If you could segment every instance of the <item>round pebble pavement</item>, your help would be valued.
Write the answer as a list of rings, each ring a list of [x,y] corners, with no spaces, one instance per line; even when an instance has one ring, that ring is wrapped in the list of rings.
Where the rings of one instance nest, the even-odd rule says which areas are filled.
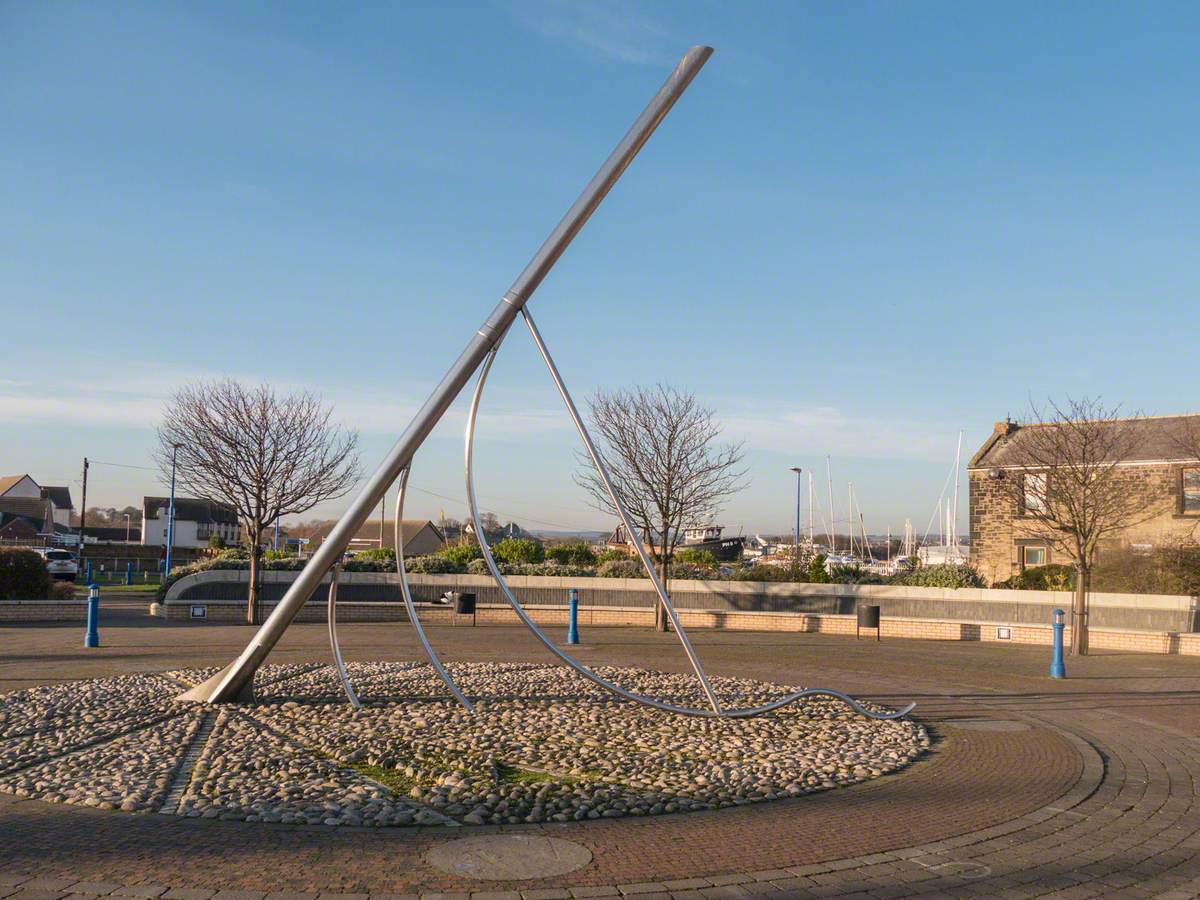
[[[731,720],[684,717],[622,701],[563,667],[512,663],[463,663],[451,667],[456,680],[477,705],[473,715],[454,703],[429,665],[406,662],[353,663],[349,671],[364,704],[356,711],[345,702],[335,670],[328,665],[265,666],[256,677],[256,703],[215,708],[176,700],[183,687],[212,675],[211,669],[180,670],[156,675],[131,675],[45,686],[4,696],[0,710],[0,791],[27,798],[133,812],[280,824],[366,827],[559,823],[709,810],[793,797],[845,786],[897,771],[919,757],[931,741],[919,722],[869,720],[835,699],[814,697],[757,718]],[[703,702],[691,676],[627,668],[601,668],[602,675],[628,688],[683,704]],[[713,685],[725,705],[761,704],[795,688],[745,679],[716,678]]]

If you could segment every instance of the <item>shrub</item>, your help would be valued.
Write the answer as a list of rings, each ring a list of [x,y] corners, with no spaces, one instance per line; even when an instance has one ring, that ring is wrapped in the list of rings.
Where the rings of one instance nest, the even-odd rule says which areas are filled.
[[[648,578],[643,565],[638,561],[634,560],[623,554],[623,558],[609,560],[599,565],[596,572],[599,577],[618,578]]]
[[[826,569],[826,556],[822,554],[816,554],[809,564],[808,580],[813,583],[827,583],[830,581],[829,574]]]
[[[545,558],[545,552],[543,547],[539,542],[527,539],[507,538],[494,545],[492,549],[494,558],[499,562],[517,564],[521,563],[534,564],[542,562]]]
[[[480,548],[473,540],[468,539],[446,546],[436,554],[460,566],[467,567],[472,560],[482,560],[482,552]]]
[[[1003,586],[1011,589],[1022,590],[1070,591],[1074,588],[1075,573],[1072,567],[1059,564],[1049,564],[1044,566],[1032,567],[1026,569],[1007,581]]]
[[[459,574],[466,571],[466,567],[459,564],[443,556],[433,555],[417,557],[405,560],[406,572],[420,574]]]
[[[631,553],[615,548],[608,548],[595,554],[595,564],[599,566],[611,561],[622,561],[632,559]]]
[[[713,580],[720,577],[719,573],[716,568],[686,563],[676,563],[671,566],[670,577],[674,579],[703,580]]]
[[[280,571],[297,571],[303,569],[309,560],[303,559],[296,556],[281,556],[276,558],[263,561],[262,566],[263,570]],[[238,566],[238,568],[248,568],[248,560],[244,565]]]
[[[0,599],[22,600],[27,599],[44,599],[50,594],[52,581],[43,558],[32,550],[21,548],[2,548],[0,552]]]
[[[246,548],[238,546],[239,547],[230,547],[220,551],[215,557],[215,559],[222,560],[249,560],[249,552]]]
[[[226,543],[224,538],[218,534],[211,534],[208,540],[208,549],[220,551],[226,548]]]
[[[883,579],[879,576],[864,569],[857,565],[834,565],[828,573],[828,582],[838,584],[883,584]]]
[[[573,541],[549,547],[546,551],[546,556],[552,561],[563,564],[577,566],[594,566],[597,561],[597,555],[588,544],[582,541]]]
[[[289,555],[284,551],[270,549],[264,551],[261,555],[261,560],[266,561],[278,560],[288,558]]]
[[[672,557],[675,564],[704,569],[717,569],[719,564],[717,559],[711,550],[684,547],[676,551]]]
[[[385,564],[390,568],[394,568],[396,564],[396,553],[394,549],[386,547],[380,548],[373,548],[356,553],[352,559],[356,561],[375,561]]]
[[[894,577],[890,582],[897,585],[948,588],[975,588],[984,586],[984,582],[976,570],[968,565],[939,564],[921,567]]]
[[[50,588],[49,598],[57,600],[72,600],[75,596],[75,586],[72,582],[62,581],[53,581]]]
[[[466,573],[476,575],[490,575],[490,571],[482,557],[469,560],[466,564]]]

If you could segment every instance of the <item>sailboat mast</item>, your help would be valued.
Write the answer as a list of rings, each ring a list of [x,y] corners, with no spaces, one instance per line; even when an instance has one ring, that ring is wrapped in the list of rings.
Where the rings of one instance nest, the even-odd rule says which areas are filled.
[[[853,495],[853,483],[848,481],[848,515],[847,520],[848,524],[849,554],[852,559],[855,555],[855,545],[853,523],[854,508]]]
[[[956,551],[956,557],[959,544],[957,532],[958,508],[960,489],[961,465],[961,456],[963,436],[963,430],[960,428],[957,445],[955,468],[955,487],[950,531],[952,536],[951,542]]]
[[[814,517],[813,494],[813,474],[810,470],[807,474],[808,478],[808,502],[809,538],[810,552],[815,552],[810,549],[815,546],[814,539]]]
[[[830,533],[829,537],[830,543],[830,555],[836,555],[836,532],[835,513],[834,496],[832,484],[831,467],[830,457],[827,455],[826,459],[827,475],[827,487],[829,500],[830,518],[829,527]]]

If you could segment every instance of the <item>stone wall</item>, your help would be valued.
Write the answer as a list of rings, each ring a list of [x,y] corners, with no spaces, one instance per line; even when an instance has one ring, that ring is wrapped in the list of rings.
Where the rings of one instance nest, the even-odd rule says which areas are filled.
[[[0,600],[0,623],[86,621],[87,613],[87,600],[64,600],[48,599],[46,600]]]

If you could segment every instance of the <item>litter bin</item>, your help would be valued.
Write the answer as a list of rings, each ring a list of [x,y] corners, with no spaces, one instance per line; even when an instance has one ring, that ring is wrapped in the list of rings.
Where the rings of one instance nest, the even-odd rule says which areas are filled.
[[[880,606],[860,604],[856,606],[857,619],[856,628],[856,639],[858,638],[862,628],[876,629],[877,642],[880,638]]]
[[[476,593],[456,593],[453,595],[455,611],[456,615],[472,615],[472,626],[474,627],[476,623]]]

